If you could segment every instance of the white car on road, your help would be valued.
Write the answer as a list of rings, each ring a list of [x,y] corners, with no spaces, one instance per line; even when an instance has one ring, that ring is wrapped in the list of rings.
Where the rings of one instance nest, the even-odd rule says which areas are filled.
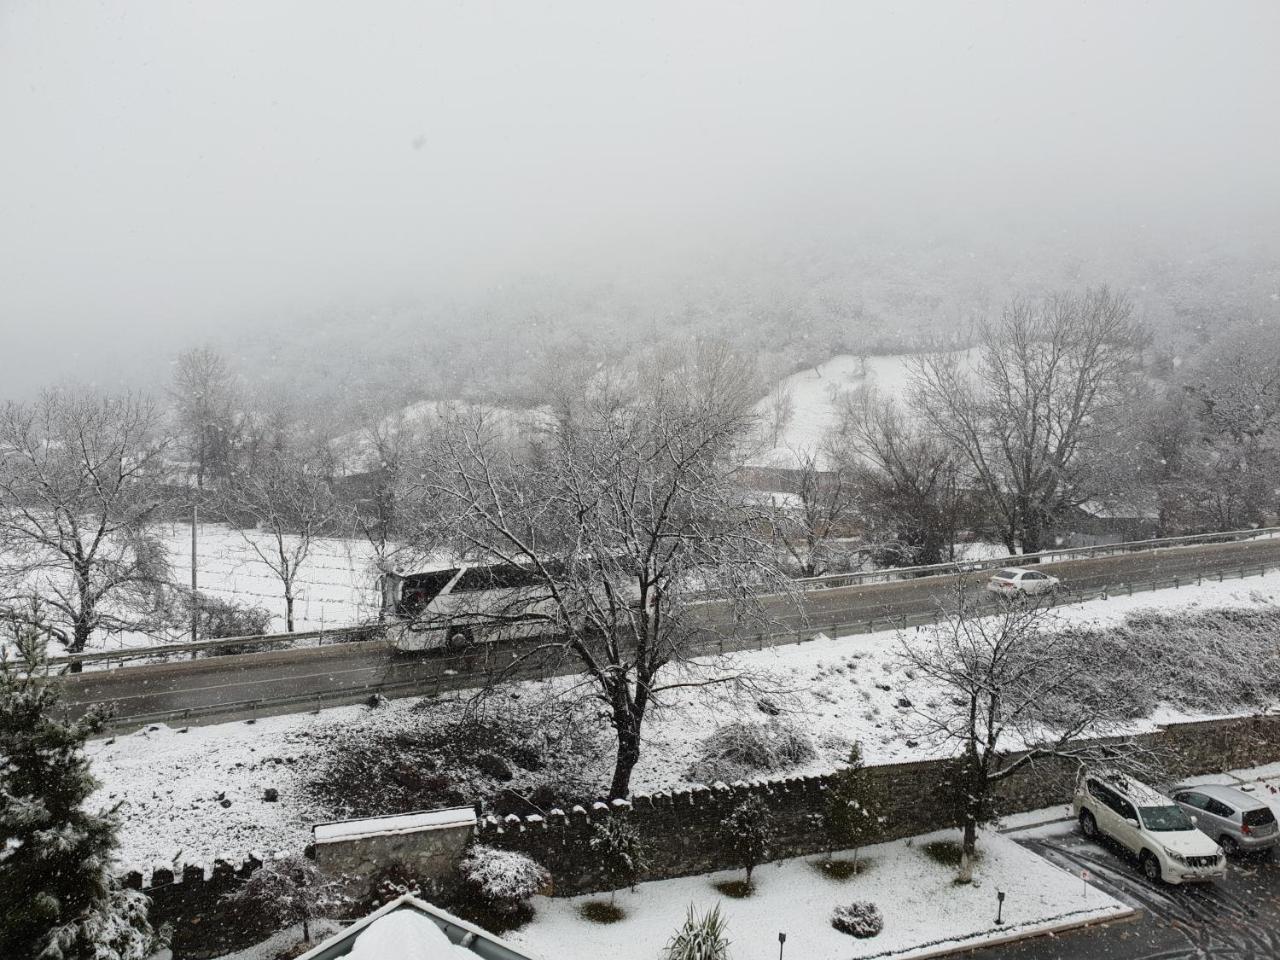
[[[1078,781],[1073,806],[1082,833],[1088,838],[1109,837],[1136,856],[1143,874],[1150,880],[1175,884],[1216,880],[1225,877],[1226,857],[1218,843],[1199,830],[1187,813],[1171,799],[1127,775],[1098,771],[1086,771]]]
[[[1051,575],[1027,568],[1012,567],[995,570],[987,585],[987,590],[1007,597],[1024,596],[1035,596],[1054,593],[1061,583],[1060,579]]]

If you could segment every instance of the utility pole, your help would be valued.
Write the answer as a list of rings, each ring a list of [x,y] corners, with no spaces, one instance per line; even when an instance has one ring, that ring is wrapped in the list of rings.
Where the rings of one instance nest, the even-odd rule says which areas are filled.
[[[197,566],[197,551],[198,505],[193,503],[191,522],[191,551],[190,568],[191,590],[191,637],[192,643],[198,639],[198,622],[199,610]]]

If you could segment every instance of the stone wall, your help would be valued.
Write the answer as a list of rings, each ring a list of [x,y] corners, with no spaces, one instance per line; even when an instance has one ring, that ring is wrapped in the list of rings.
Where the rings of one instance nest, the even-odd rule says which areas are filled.
[[[700,874],[727,867],[719,826],[729,811],[746,797],[759,797],[773,813],[777,832],[770,860],[824,852],[824,840],[813,819],[822,809],[832,776],[813,776],[634,796],[631,801],[595,802],[541,816],[482,818],[475,833],[480,842],[527,853],[552,871],[556,895],[567,896],[604,889],[598,871],[598,858],[588,848],[592,822],[607,816],[627,816],[648,841],[651,863],[644,880]],[[261,864],[251,857],[241,863],[218,861],[211,867],[190,864],[177,872],[160,867],[147,876],[135,872],[126,876],[126,883],[151,895],[153,920],[176,924],[175,959],[184,960],[211,957],[264,937],[230,914],[221,899]],[[1163,754],[1167,780],[1280,762],[1280,715],[1175,724],[1140,739]],[[945,793],[948,765],[940,760],[867,767],[875,789],[889,800],[880,841],[939,830],[939,797]],[[995,796],[998,813],[1009,814],[1069,803],[1074,780],[1074,766],[1057,761],[1038,764],[1002,782]],[[391,858],[397,851],[388,848],[379,852]]]
[[[527,853],[552,871],[557,895],[572,895],[604,889],[597,860],[588,847],[593,822],[607,816],[626,816],[646,839],[651,861],[643,880],[699,874],[736,865],[726,861],[720,826],[730,811],[748,797],[759,797],[773,814],[775,833],[770,859],[823,853],[825,841],[815,822],[834,779],[829,775],[705,787],[633,797],[631,801],[598,802],[542,816],[484,818],[476,834],[480,842]],[[1160,753],[1168,780],[1280,761],[1280,716],[1271,716],[1177,724],[1140,738],[1147,747]],[[939,760],[867,767],[866,773],[878,795],[886,797],[882,841],[940,829],[938,798],[946,795],[949,765]],[[1067,761],[1043,761],[1002,781],[996,792],[996,810],[1005,815],[1068,803],[1073,789],[1076,768]]]

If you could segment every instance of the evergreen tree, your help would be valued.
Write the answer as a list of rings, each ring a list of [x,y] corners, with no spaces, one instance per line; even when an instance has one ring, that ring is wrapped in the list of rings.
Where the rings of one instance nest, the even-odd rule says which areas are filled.
[[[827,842],[828,860],[836,849],[854,848],[854,873],[858,870],[858,848],[878,838],[880,831],[881,809],[884,804],[867,775],[859,744],[852,747],[846,767],[838,774],[826,800],[822,814],[822,826]]]
[[[753,869],[767,857],[774,837],[774,826],[772,815],[758,798],[750,797],[733,809],[723,822],[721,831],[725,849],[731,854],[732,861],[746,870],[746,882],[749,888]]]
[[[141,960],[151,953],[156,942],[147,918],[148,899],[137,891],[123,889],[110,873],[117,841],[115,811],[91,812],[83,807],[96,786],[83,750],[86,738],[101,728],[103,717],[95,712],[73,723],[57,719],[58,692],[44,680],[43,632],[31,623],[10,619],[0,626],[20,652],[20,659],[0,655],[0,957],[40,960]]]
[[[648,852],[644,841],[630,821],[620,816],[612,816],[594,825],[589,844],[592,853],[597,857],[602,877],[611,889],[611,903],[618,888],[625,885],[633,890],[639,876],[648,866]]]

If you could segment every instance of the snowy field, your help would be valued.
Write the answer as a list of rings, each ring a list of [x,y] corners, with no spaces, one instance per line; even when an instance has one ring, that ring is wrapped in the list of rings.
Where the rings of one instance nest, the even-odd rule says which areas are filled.
[[[299,630],[312,630],[351,624],[378,615],[375,554],[368,541],[337,538],[316,538],[300,571],[295,604],[295,627]],[[237,531],[220,524],[200,524],[198,531],[198,578],[200,591],[221,599],[264,608],[273,615],[273,630],[283,630],[286,620],[281,582],[254,548],[254,543],[270,558],[274,540],[259,531]],[[169,552],[176,582],[188,583],[191,558],[190,525],[166,524],[159,531]]]
[[[89,745],[94,772],[103,784],[94,801],[104,805],[121,801],[123,857],[127,868],[146,869],[175,862],[210,863],[216,856],[238,859],[249,853],[300,849],[309,839],[309,824],[331,817],[308,802],[302,786],[318,767],[323,732],[337,729],[357,740],[405,720],[415,701],[400,699],[374,712],[363,706],[334,708],[316,715],[301,714],[179,730],[164,726]],[[741,669],[768,678],[789,718],[808,732],[818,753],[812,763],[785,771],[785,775],[825,772],[843,761],[856,740],[869,763],[925,759],[927,750],[909,745],[912,711],[897,705],[904,693],[917,701],[930,693],[903,684],[896,673],[897,630],[835,639],[821,637],[802,644],[736,654]],[[633,790],[643,793],[689,785],[689,765],[698,757],[700,742],[718,726],[738,718],[761,719],[750,701],[732,706],[687,691],[652,711],[646,722],[646,747],[633,777]],[[1064,623],[1113,624],[1134,610],[1272,606],[1280,596],[1279,572],[1260,577],[1083,603],[1057,609]],[[526,703],[538,699],[537,683],[513,684],[505,694]],[[1166,707],[1137,725],[1137,730],[1185,718]],[[607,783],[609,756],[585,772],[593,782]],[[262,800],[267,786],[280,791],[277,803]]]
[[[804,450],[820,451],[827,433],[838,424],[839,396],[859,387],[873,387],[884,398],[904,401],[910,386],[909,355],[901,354],[861,357],[843,354],[783,379],[774,389],[790,394],[792,413],[775,446],[751,459],[750,466],[796,467],[796,452]],[[757,411],[768,423],[773,395],[757,404]]]
[[[870,864],[865,874],[840,882],[814,868],[822,857],[795,858],[758,867],[753,876],[757,892],[746,900],[721,896],[712,883],[743,877],[739,871],[645,883],[617,894],[616,903],[627,913],[624,919],[607,927],[583,920],[578,909],[600,895],[561,899],[535,898],[535,920],[506,938],[547,960],[592,960],[606,956],[616,960],[653,960],[683,920],[691,903],[700,914],[718,905],[726,920],[734,960],[772,960],[777,956],[779,931],[787,933],[786,954],[806,960],[848,960],[884,956],[907,958],[929,946],[978,944],[989,936],[1031,932],[1064,923],[1110,918],[1131,913],[1130,908],[998,834],[984,832],[979,839],[980,857],[971,886],[955,885],[955,868],[940,864],[921,849],[931,840],[955,840],[955,830],[868,847],[859,853]],[[872,939],[855,939],[834,929],[828,920],[834,908],[858,900],[873,901],[883,914],[884,930]],[[994,924],[996,890],[1013,891],[1004,906],[1002,927]]]

